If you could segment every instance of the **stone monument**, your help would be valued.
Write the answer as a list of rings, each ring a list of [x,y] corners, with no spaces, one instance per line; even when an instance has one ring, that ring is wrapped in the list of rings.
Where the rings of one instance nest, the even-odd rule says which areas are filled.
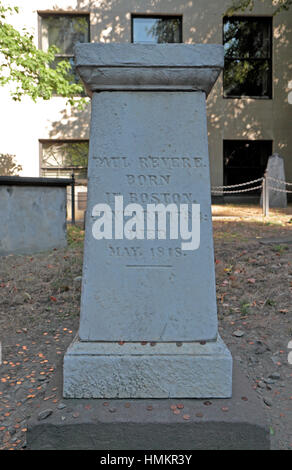
[[[88,197],[79,335],[65,353],[63,368],[63,404],[59,393],[62,376],[58,367],[46,391],[57,395],[45,420],[39,420],[39,413],[48,413],[46,401],[28,423],[27,444],[29,449],[175,450],[218,449],[269,449],[269,428],[255,392],[234,365],[232,385],[232,357],[218,334],[217,323],[206,117],[206,99],[223,66],[223,47],[214,45],[191,45],[81,44],[76,47],[77,68],[92,99],[92,111],[88,176]]]
[[[79,335],[65,353],[63,394],[67,398],[185,398],[230,397],[232,393],[232,357],[218,334],[212,230],[209,164],[206,113],[206,99],[224,65],[223,47],[219,45],[162,44],[158,45],[124,44],[78,44],[75,49],[77,69],[92,100],[88,178],[88,195]]]
[[[70,183],[70,179],[58,178],[45,178],[10,176],[0,176],[0,256],[6,256],[10,254],[30,254],[50,250],[54,248],[62,248],[67,246],[66,225],[66,188]]]
[[[285,174],[284,159],[277,153],[275,153],[269,157],[267,166],[266,171],[267,176],[269,177],[268,181],[269,191],[269,208],[287,208],[287,193],[285,192],[286,186],[284,182],[285,180]],[[262,204],[262,196],[261,194],[261,206]]]

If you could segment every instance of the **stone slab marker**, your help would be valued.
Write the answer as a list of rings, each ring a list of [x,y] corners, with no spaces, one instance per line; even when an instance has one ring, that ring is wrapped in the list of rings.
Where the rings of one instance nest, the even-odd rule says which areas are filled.
[[[212,231],[210,185],[206,116],[206,98],[223,67],[223,47],[216,45],[200,45],[80,44],[75,49],[77,69],[92,100],[92,106],[88,176],[88,197],[79,335],[66,352],[64,360],[64,396],[70,398],[105,398],[230,397],[232,388],[232,359],[230,353],[218,335]],[[200,204],[200,246],[196,249],[182,250],[182,232],[176,240],[155,231],[155,239],[147,239],[146,232],[131,240],[126,238],[122,230],[115,239],[116,218],[121,214],[121,208],[114,204],[122,196],[123,208],[130,204],[140,204],[145,212],[149,204],[176,204],[178,208],[186,204],[190,212],[193,204]],[[93,235],[99,215],[94,207],[98,204],[108,204],[113,210],[113,238],[97,240]]]
[[[279,154],[275,153],[269,157],[267,166],[266,171],[268,176],[274,179],[269,179],[268,182],[269,187],[274,188],[280,191],[276,191],[272,189],[269,189],[269,208],[287,208],[287,194],[285,191],[286,185],[282,182],[286,180],[285,178],[285,172],[284,159]],[[262,194],[261,196],[261,205],[262,203]]]

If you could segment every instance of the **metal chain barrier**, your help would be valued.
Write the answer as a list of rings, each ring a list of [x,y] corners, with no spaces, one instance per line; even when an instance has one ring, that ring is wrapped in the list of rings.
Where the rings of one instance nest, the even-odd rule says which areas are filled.
[[[276,188],[269,186],[269,190],[271,190],[281,192],[288,193],[292,193],[292,190],[291,190]]]
[[[215,191],[220,189],[229,188],[233,188],[242,186],[246,186],[263,180],[263,177],[244,183],[234,185],[218,186],[213,187],[213,188]]]
[[[283,184],[287,185],[292,186],[292,183],[287,182],[283,180],[268,176],[266,178],[273,181],[278,182],[282,184]]]
[[[262,188],[262,184],[251,188],[248,188],[240,190],[230,190],[226,191],[222,190],[221,191],[212,189],[212,194],[225,194],[223,195],[229,194],[242,193],[252,191],[257,189]],[[238,186],[240,185],[235,185]]]
[[[250,188],[243,189],[239,190],[234,190],[231,188],[236,188],[250,185],[256,183],[260,181],[264,182],[265,178],[267,180],[271,180],[288,186],[292,186],[292,183],[279,179],[273,177],[265,176],[267,177],[263,177],[243,183],[234,185],[218,186],[214,186],[211,190],[212,194],[230,194],[241,193],[251,191],[262,188],[263,187],[263,183],[260,185]],[[270,191],[271,190],[288,193],[292,193],[292,191],[287,189],[282,189],[269,186]]]
[[[283,180],[268,176],[266,173],[264,177],[249,181],[244,183],[233,185],[220,186],[216,186],[211,188],[211,194],[225,196],[223,195],[243,193],[256,190],[262,188],[263,213],[264,217],[269,215],[269,190],[273,191],[285,193],[292,193],[292,190],[288,190],[287,188],[277,188],[269,185],[269,180],[273,181],[282,185],[292,186],[292,183]],[[260,181],[262,184],[249,188],[234,190],[232,189],[251,185]]]

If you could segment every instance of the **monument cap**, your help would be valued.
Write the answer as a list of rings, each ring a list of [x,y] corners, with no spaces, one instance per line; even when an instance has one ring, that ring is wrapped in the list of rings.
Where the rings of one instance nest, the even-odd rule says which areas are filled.
[[[108,44],[98,43],[82,43],[75,45],[75,64],[90,97],[94,91],[195,91],[204,91],[208,96],[224,65],[224,50],[222,45],[204,44],[193,45],[189,44],[157,44],[153,45],[112,43]]]

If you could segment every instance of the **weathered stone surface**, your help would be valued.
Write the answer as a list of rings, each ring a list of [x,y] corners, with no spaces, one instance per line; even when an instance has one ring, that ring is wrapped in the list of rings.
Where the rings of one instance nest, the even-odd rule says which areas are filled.
[[[113,90],[117,91],[126,90],[141,90],[194,91],[202,90],[208,95],[224,65],[223,46],[202,44],[195,45],[179,44],[164,44],[154,45],[132,44],[108,44],[97,43],[93,44],[79,44],[75,46],[76,66],[89,94],[95,91]]]
[[[269,189],[269,206],[272,208],[287,208],[287,195],[285,192],[281,192],[287,188],[285,184],[281,182],[273,180],[269,180],[269,186],[273,188],[280,189],[281,191],[276,191],[272,189]],[[268,176],[277,179],[275,180],[279,180],[286,181],[285,177],[284,160],[280,155],[275,153],[269,159],[267,167],[267,172]]]
[[[205,98],[203,92],[189,93],[164,93],[160,92],[138,93],[104,93],[95,93],[92,102],[91,145],[89,166],[88,199],[84,256],[83,285],[79,336],[82,341],[188,341],[215,340],[217,333],[217,318],[210,195],[210,185],[205,108]],[[181,239],[175,240],[127,240],[96,240],[91,233],[96,217],[91,216],[96,203],[107,203],[114,209],[114,193],[123,195],[124,205],[137,202],[146,210],[147,204],[199,203],[201,211],[200,236],[201,240],[199,250],[181,251]]]
[[[28,422],[27,449],[74,450],[90,449],[113,450],[143,450],[147,449],[158,450],[164,449],[171,450],[207,450],[212,449],[262,450],[270,448],[269,428],[264,411],[265,406],[258,397],[247,380],[239,370],[235,361],[233,375],[233,396],[229,399],[209,399],[209,407],[205,404],[207,400],[195,399],[161,399],[157,400],[151,399],[124,400],[120,399],[106,401],[101,399],[65,399],[66,409],[59,410],[57,404],[53,405],[54,413],[42,422],[37,419],[37,413]],[[60,391],[61,373],[57,371],[50,386]],[[170,406],[182,404],[184,409],[175,409],[181,413],[175,414]],[[183,414],[189,415],[189,419],[184,421]],[[57,400],[62,398],[57,394]]]
[[[38,414],[38,419],[41,420],[43,420],[49,417],[53,412],[53,410],[51,409],[46,409],[42,411]]]
[[[18,186],[0,184],[0,255],[33,253],[66,246],[66,187],[48,187]]]
[[[282,182],[285,181],[285,176],[284,159],[279,154],[275,153],[269,157],[267,168],[267,176],[274,179],[268,179],[269,193],[269,208],[287,208],[287,194],[288,193],[284,192],[287,186]],[[261,196],[261,205],[262,203],[262,194]],[[281,191],[277,191],[278,188]],[[270,189],[275,188],[276,190]]]
[[[122,345],[117,343],[95,342],[74,342],[67,351],[64,361],[64,397],[79,398],[143,398],[151,397],[155,398],[186,397],[232,397],[232,356],[219,336],[217,342],[195,343],[183,343],[180,347],[175,343],[157,343],[153,346],[149,343],[142,345],[138,343],[126,343]]]
[[[206,114],[206,95],[214,83],[223,65],[223,46],[159,45],[154,46],[107,44],[77,45],[77,68],[89,90],[93,90],[92,105],[88,177],[88,193],[79,339],[67,352],[64,359],[64,397],[156,397],[231,397],[232,361],[229,351],[217,336],[217,317],[210,192],[210,184]],[[151,229],[154,237],[148,236],[148,206],[161,204],[158,210],[161,214],[170,203],[178,209],[181,224],[182,205],[191,213],[194,205],[201,205],[196,221],[200,229],[200,244],[193,249],[183,250],[182,235],[170,237],[169,227]],[[123,208],[129,204],[139,205],[145,224],[132,238],[125,237],[124,228],[116,235],[117,219],[123,210],[115,206],[115,196],[123,197]],[[110,209],[110,235],[97,239],[93,235],[102,213],[94,211],[97,204],[106,204]],[[145,347],[137,342],[152,342]]]

